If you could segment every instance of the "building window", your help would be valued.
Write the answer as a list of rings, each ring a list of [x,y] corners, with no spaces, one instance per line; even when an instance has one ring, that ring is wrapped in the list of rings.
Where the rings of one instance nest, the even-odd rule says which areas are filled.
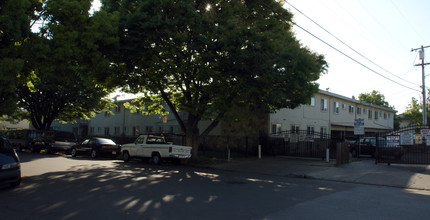
[[[342,109],[346,110],[347,106],[344,102],[342,105]]]
[[[273,135],[278,134],[276,133],[281,132],[281,124],[272,124],[272,131],[271,131]]]
[[[355,106],[351,105],[349,107],[349,113],[353,113],[354,111],[354,107]]]
[[[153,130],[152,126],[146,126],[145,130],[147,131],[145,132],[152,132]]]
[[[97,132],[100,134],[102,132],[102,128],[100,127],[98,127]]]
[[[94,127],[90,127],[90,134],[94,134]]]
[[[369,109],[368,112],[368,119],[370,119],[371,120],[373,116],[372,114],[372,110]]]
[[[362,110],[361,107],[357,107],[357,114],[360,115],[361,115]]]
[[[133,129],[133,136],[136,136],[140,134],[139,126],[134,126]]]
[[[119,135],[120,133],[120,127],[114,127],[114,135]]]
[[[340,102],[336,102],[335,100],[334,105],[334,113],[337,113],[338,115],[339,111],[339,106],[340,108],[339,103]]]
[[[367,114],[367,109],[365,108],[363,108],[363,114]]]
[[[121,106],[117,106],[115,109],[115,112],[118,113],[121,111]]]
[[[315,106],[315,97],[311,97],[311,101],[310,104],[311,106]]]
[[[387,113],[384,113],[384,119],[387,119]]]
[[[105,127],[105,131],[104,134],[105,136],[109,136],[110,135],[109,132],[110,134],[109,127]]]
[[[389,120],[391,118],[391,114],[389,112],[388,116]]]
[[[299,125],[292,125],[291,128],[291,133],[299,133]]]
[[[326,138],[327,136],[327,128],[325,127],[321,127],[320,130],[320,134],[321,138]]]
[[[375,111],[375,120],[378,120],[379,116],[379,115],[378,111]]]
[[[328,107],[328,104],[327,99],[321,99],[321,110],[323,111],[327,111]]]
[[[307,134],[314,134],[314,127],[312,126],[308,126],[307,129]]]
[[[106,111],[105,110],[104,115],[105,117],[109,117],[110,114]]]

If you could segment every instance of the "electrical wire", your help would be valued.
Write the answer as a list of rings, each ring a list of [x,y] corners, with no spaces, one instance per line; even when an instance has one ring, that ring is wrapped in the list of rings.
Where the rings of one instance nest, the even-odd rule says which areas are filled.
[[[423,37],[417,30],[413,24],[413,23],[410,22],[407,18],[402,12],[394,1],[390,0],[391,3],[396,9],[402,17],[406,22],[412,29],[421,39],[423,41],[425,41]]]
[[[407,48],[401,41],[394,37],[394,35],[389,32],[384,25],[381,24],[378,19],[377,20],[375,16],[373,16],[373,14],[358,0],[356,0],[363,9],[374,19],[377,24],[379,24],[384,31],[391,37],[399,43],[403,48]]]
[[[414,85],[419,86],[419,85],[404,79],[396,75],[384,68],[379,65],[373,61],[369,59],[353,48],[337,37],[329,31],[316,22],[301,11],[287,1],[285,1],[285,2],[297,11],[323,30],[344,45],[359,55],[363,58],[370,62],[381,69],[395,77],[396,77],[404,81]]]
[[[419,93],[419,90],[409,87],[391,79],[385,76],[369,67],[353,58],[335,47],[320,38],[304,28],[299,25],[293,21],[289,21],[287,17],[283,17],[285,20],[290,22],[294,25],[310,35],[323,43],[334,50],[353,61],[368,70],[380,76],[381,77],[401,86],[407,88],[411,90],[418,91]],[[264,2],[260,1],[262,0],[257,0],[259,3],[273,12],[281,16],[282,17],[280,13]]]

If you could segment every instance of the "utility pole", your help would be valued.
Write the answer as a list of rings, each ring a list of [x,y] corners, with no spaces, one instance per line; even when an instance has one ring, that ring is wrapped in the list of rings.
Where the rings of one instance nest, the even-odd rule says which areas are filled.
[[[418,50],[419,50],[421,62],[421,64],[417,64],[414,66],[421,66],[422,68],[422,85],[423,103],[423,126],[425,129],[427,125],[426,121],[427,116],[426,115],[426,97],[425,78],[425,73],[424,69],[425,65],[426,65],[430,64],[430,63],[424,63],[425,53],[424,54],[424,49],[430,47],[430,46],[422,46],[419,48],[411,49],[411,52]]]

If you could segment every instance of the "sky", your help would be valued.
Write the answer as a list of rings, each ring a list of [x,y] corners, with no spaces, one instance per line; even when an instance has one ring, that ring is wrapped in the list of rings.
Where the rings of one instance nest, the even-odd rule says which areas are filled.
[[[423,46],[430,46],[430,31],[428,23],[430,19],[430,1],[422,0],[285,0],[284,7],[294,14],[293,22],[298,24],[293,26],[294,33],[303,46],[308,47],[311,51],[324,55],[329,65],[328,70],[317,82],[322,90],[327,90],[342,96],[358,98],[360,93],[369,93],[375,90],[385,96],[385,100],[398,111],[398,115],[405,112],[413,97],[422,102],[422,67],[415,64],[421,64],[419,51],[410,51]],[[429,76],[426,82],[426,88],[430,88],[430,64],[427,68]],[[430,48],[424,50],[429,57],[424,59],[426,64],[430,59]],[[95,7],[99,8],[100,2],[95,0]],[[120,99],[130,97],[121,94]]]
[[[287,0],[284,6],[294,14],[293,21],[299,26],[294,26],[293,30],[298,40],[312,51],[324,55],[329,65],[328,71],[317,81],[320,85],[320,89],[325,90],[348,97],[357,96],[362,93],[369,93],[373,90],[378,91],[385,96],[385,100],[397,110],[399,114],[404,113],[413,96],[421,102],[422,98],[422,67],[415,64],[421,64],[420,56],[418,51],[411,52],[411,49],[430,46],[430,31],[428,23],[430,19],[430,1],[420,0]],[[426,88],[430,88],[430,64],[425,70],[429,75],[426,80]],[[430,47],[423,51],[429,56],[424,58],[425,63],[430,61]]]

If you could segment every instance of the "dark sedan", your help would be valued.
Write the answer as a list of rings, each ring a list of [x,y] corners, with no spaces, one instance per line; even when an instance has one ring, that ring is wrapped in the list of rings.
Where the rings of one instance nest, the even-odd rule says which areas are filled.
[[[88,155],[93,159],[99,156],[111,156],[109,157],[114,158],[121,153],[121,147],[112,140],[107,138],[92,137],[87,139],[83,141],[79,144],[73,146],[71,150],[71,153],[72,157],[76,157],[77,155],[82,154]]]
[[[7,139],[8,138],[2,137],[0,135],[0,186],[10,185],[11,186],[18,186],[21,182],[21,177],[20,162],[18,157],[15,151],[12,147],[12,146]]]

